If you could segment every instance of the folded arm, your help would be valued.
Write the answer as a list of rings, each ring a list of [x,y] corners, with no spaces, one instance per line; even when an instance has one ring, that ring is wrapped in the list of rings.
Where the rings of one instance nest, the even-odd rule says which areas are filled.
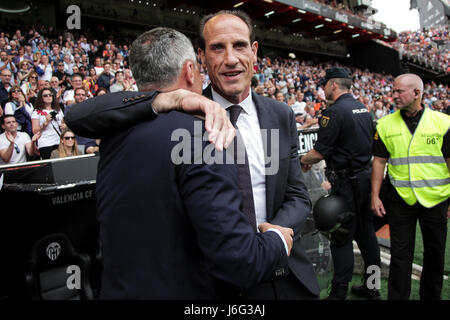
[[[204,116],[206,129],[209,134],[208,138],[210,142],[214,143],[219,151],[226,147],[232,142],[235,135],[235,130],[228,118],[224,109],[218,104],[198,94],[181,89],[175,91],[160,93],[156,91],[146,92],[135,92],[125,91],[108,94],[93,98],[72,106],[65,116],[66,123],[76,134],[94,139],[106,137],[114,133],[122,131],[146,120],[154,119],[160,113],[175,110],[183,111],[191,114]]]

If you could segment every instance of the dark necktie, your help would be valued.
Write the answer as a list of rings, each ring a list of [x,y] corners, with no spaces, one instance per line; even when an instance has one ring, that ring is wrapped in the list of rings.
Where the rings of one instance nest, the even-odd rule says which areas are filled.
[[[256,231],[256,217],[255,212],[251,178],[250,173],[247,154],[245,148],[242,137],[237,129],[236,131],[236,135],[234,139],[234,159],[236,164],[238,176],[238,184],[239,190],[242,196],[242,207],[241,209],[244,214],[254,230]],[[230,120],[233,126],[238,129],[236,124],[239,116],[242,110],[242,107],[238,105],[233,105],[228,108],[230,115]],[[244,152],[245,162],[237,161],[238,157],[238,145],[242,146]]]

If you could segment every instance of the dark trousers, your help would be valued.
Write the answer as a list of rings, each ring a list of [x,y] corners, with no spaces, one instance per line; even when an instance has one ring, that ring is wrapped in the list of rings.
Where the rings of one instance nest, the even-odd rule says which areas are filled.
[[[39,152],[42,159],[50,159],[51,153],[53,150],[57,149],[59,145],[54,145],[52,146],[39,148]]]
[[[351,221],[343,226],[349,230],[349,234],[344,245],[337,246],[336,244],[331,243],[331,251],[333,260],[334,270],[333,283],[346,284],[350,282],[352,278],[354,266],[353,239],[356,241],[361,252],[364,262],[366,271],[369,266],[375,265],[380,267],[381,263],[380,258],[380,251],[374,228],[373,215],[370,203],[370,194],[371,190],[370,183],[370,168],[356,174],[358,186],[355,196],[349,179],[340,179],[333,187],[332,193],[343,197],[351,210],[355,215]],[[358,198],[359,214],[355,207],[354,196]]]
[[[409,299],[411,288],[411,281],[412,265],[415,245],[416,227],[417,219],[419,222],[423,239],[424,250],[423,263],[423,269],[420,284],[420,299],[441,299],[441,294],[443,279],[445,252],[445,247],[447,232],[447,218],[448,200],[432,208],[426,208],[418,203],[412,206],[407,205],[403,200],[399,199],[389,205],[388,219],[390,228],[391,246],[391,257],[388,287],[388,299],[395,300],[405,300]]]
[[[240,300],[317,300],[319,297],[308,290],[296,277],[289,273],[287,276],[275,281],[263,283],[259,285],[254,288],[250,289],[246,292],[241,294],[239,297]]]

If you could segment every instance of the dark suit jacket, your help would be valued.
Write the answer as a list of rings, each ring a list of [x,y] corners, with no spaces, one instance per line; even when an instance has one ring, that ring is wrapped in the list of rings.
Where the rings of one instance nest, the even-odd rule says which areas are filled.
[[[311,204],[306,187],[304,183],[297,152],[298,148],[298,139],[294,113],[287,105],[265,97],[252,93],[252,97],[256,107],[261,129],[268,129],[268,144],[264,146],[267,156],[267,151],[272,149],[270,145],[271,137],[270,129],[279,129],[279,169],[277,175],[266,175],[266,197],[267,219],[270,223],[293,228],[296,235],[299,235],[311,210]],[[65,117],[66,123],[75,133],[94,138],[100,138],[111,133],[111,128],[118,130],[155,116],[151,108],[151,102],[155,95],[154,93],[119,92],[87,100],[71,109]],[[298,280],[312,293],[318,295],[320,290],[313,266],[300,243],[298,236],[289,258],[289,269]],[[211,98],[210,88],[206,88],[204,95]]]
[[[208,144],[202,141],[202,132],[194,132],[194,118],[201,124],[201,120],[186,114],[174,111],[160,116],[152,121],[146,121],[102,140],[96,186],[98,216],[104,265],[102,276],[101,299],[209,299],[224,298],[223,281],[243,290],[287,272],[287,256],[282,240],[275,232],[255,233],[239,209],[241,198],[237,185],[237,171],[235,165],[217,164],[194,164],[195,151],[199,150],[201,155]],[[189,164],[177,163],[173,157],[181,154],[174,146],[186,146],[181,155],[191,151]],[[173,139],[177,136],[175,130],[183,136],[179,139]],[[194,149],[198,142],[203,148]]]
[[[289,270],[306,288],[314,294],[319,295],[320,290],[313,266],[301,245],[299,235],[311,210],[311,204],[307,189],[304,183],[298,155],[298,137],[293,110],[285,104],[252,92],[252,99],[255,104],[261,129],[267,129],[267,138],[264,147],[265,155],[271,154],[267,150],[272,150],[271,141],[271,129],[278,129],[279,137],[279,171],[274,175],[266,175],[266,203],[267,221],[273,224],[291,228],[297,236],[297,240],[294,244],[289,260]],[[211,90],[209,86],[202,94],[208,98],[212,98]],[[275,286],[282,285],[275,282]]]

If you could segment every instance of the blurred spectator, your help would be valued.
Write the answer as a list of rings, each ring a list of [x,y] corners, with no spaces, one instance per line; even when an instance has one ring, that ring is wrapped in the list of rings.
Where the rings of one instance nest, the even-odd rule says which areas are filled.
[[[0,73],[0,81],[1,79],[0,88],[0,103],[3,110],[6,103],[9,99],[9,91],[11,87],[11,78],[12,74],[10,70],[6,68],[4,68]]]
[[[115,75],[115,81],[113,85],[111,85],[110,90],[110,92],[127,91],[132,91],[132,86],[129,82],[125,80],[123,71],[117,71]]]
[[[89,96],[95,96],[96,91],[98,90],[97,81],[97,76],[94,67],[90,67],[92,68],[89,68],[88,73],[84,80],[83,81],[83,87],[90,93]]]
[[[16,41],[12,40],[9,43],[10,48],[8,49],[7,50],[8,55],[12,57],[14,57],[18,55],[18,49]]]
[[[76,156],[80,155],[75,135],[71,130],[67,128],[61,134],[60,143],[57,149],[53,150],[50,157],[51,159],[56,158],[58,158]]]
[[[103,73],[104,69],[102,65],[102,61],[100,57],[96,57],[95,60],[94,65],[95,63],[94,68],[96,72],[97,76],[99,76]]]
[[[55,64],[63,60],[64,56],[64,55],[60,50],[60,48],[58,44],[54,44],[51,51],[49,56],[51,61],[52,63],[53,61],[53,66],[55,66]]]
[[[19,69],[17,73],[17,82],[19,85],[23,83],[22,82],[26,80],[34,70],[35,69],[31,67],[32,63],[29,60],[25,59],[19,63]]]
[[[115,75],[117,71],[123,71],[122,67],[121,66],[121,61],[119,59],[115,59],[112,64],[111,72],[114,76]]]
[[[75,103],[75,101],[74,90],[78,88],[82,88],[83,85],[82,80],[82,76],[79,74],[74,74],[70,77],[69,81],[72,88],[73,89],[67,90],[66,90],[63,97],[63,101],[66,107],[74,103]]]
[[[96,96],[100,96],[108,93],[107,89],[103,88],[100,87],[100,89],[99,87],[95,95]]]
[[[17,123],[14,115],[5,115],[1,118],[2,128],[6,131],[2,134],[0,134],[0,164],[22,163],[27,161],[26,155],[34,156],[36,152],[36,147],[35,143],[40,136],[39,132],[34,135],[31,140],[30,137],[27,133],[17,131]]]
[[[97,141],[93,139],[84,137],[77,135],[76,134],[76,139],[78,144],[78,148],[83,152],[81,153],[89,154],[98,153],[99,149],[99,145]],[[86,100],[86,92],[83,88],[79,88],[75,90],[75,103],[80,103],[85,100]],[[105,91],[107,89],[101,88]]]
[[[67,78],[71,76],[70,75],[64,71],[65,65],[63,61],[59,61],[56,65],[56,70],[53,71],[53,75],[57,77],[59,81],[59,85],[67,86]]]
[[[125,81],[126,81],[131,84],[131,90],[134,91],[138,91],[138,90],[135,79],[133,78],[131,69],[124,69],[124,75]],[[204,80],[203,85],[204,87],[205,83],[209,84],[209,76],[208,78],[205,74],[205,78]]]
[[[20,47],[18,50],[18,55],[17,55],[13,58],[13,62],[17,67],[21,62],[26,61],[27,61],[31,63],[33,62],[33,57],[30,55],[25,54],[25,50],[24,47]]]
[[[74,64],[71,58],[71,55],[67,54],[65,54],[63,59],[64,67],[64,72],[68,74],[68,75],[72,75],[73,73],[73,68]]]
[[[7,52],[5,50],[1,50],[3,51],[0,51],[0,72],[4,70],[5,69],[9,70],[11,74],[11,80],[10,78],[11,83],[14,83],[14,75],[17,70],[15,65],[12,61],[12,56],[9,56]]]
[[[79,103],[87,99],[87,97],[88,91],[83,88],[82,86],[74,89],[73,88],[74,99],[73,103],[69,104],[65,106],[65,112],[67,112],[72,106],[72,104]]]
[[[43,159],[49,159],[52,151],[58,148],[60,140],[61,131],[65,129],[64,116],[51,89],[44,89],[39,91],[32,116],[32,128],[34,134],[41,132],[41,135],[37,142],[40,154]]]
[[[381,101],[376,101],[374,105],[374,116],[375,120],[377,120],[383,117],[388,114],[386,110]]]
[[[14,115],[17,123],[17,130],[22,132],[26,132],[30,137],[33,136],[32,130],[31,117],[33,111],[33,107],[30,103],[26,101],[25,95],[18,84],[11,87],[9,94],[9,102],[6,103],[4,110],[4,115]]]
[[[41,56],[40,62],[36,68],[36,72],[38,73],[38,80],[41,80],[50,81],[51,78],[53,73],[53,69],[50,63],[49,62],[49,57],[46,55],[42,55],[44,56]]]
[[[36,49],[37,50],[32,51],[36,53],[39,52],[41,56],[45,55],[49,55],[50,53],[49,49],[46,47],[44,42],[43,41],[39,42],[39,43]]]
[[[277,91],[275,95],[277,101],[281,102],[285,102],[285,98],[284,94],[280,91]]]
[[[54,94],[58,103],[63,104],[63,102],[62,97],[65,89],[61,86],[59,85],[59,81],[57,77],[55,76],[53,76],[50,80],[50,86],[53,91]]]
[[[74,53],[74,59],[73,63],[75,67],[76,65],[78,68],[82,66],[81,59],[81,58],[80,54],[76,53],[75,55]]]
[[[109,90],[110,87],[114,80],[114,76],[111,73],[111,65],[109,62],[105,62],[103,66],[104,68],[103,73],[98,77],[98,81],[97,82],[99,87],[101,87],[105,88]]]
[[[22,81],[22,83],[21,88],[24,93],[25,94],[28,101],[31,101],[32,99],[37,97],[38,88],[38,84],[37,80],[38,76],[36,72],[34,71],[33,70],[25,80],[27,81]]]

